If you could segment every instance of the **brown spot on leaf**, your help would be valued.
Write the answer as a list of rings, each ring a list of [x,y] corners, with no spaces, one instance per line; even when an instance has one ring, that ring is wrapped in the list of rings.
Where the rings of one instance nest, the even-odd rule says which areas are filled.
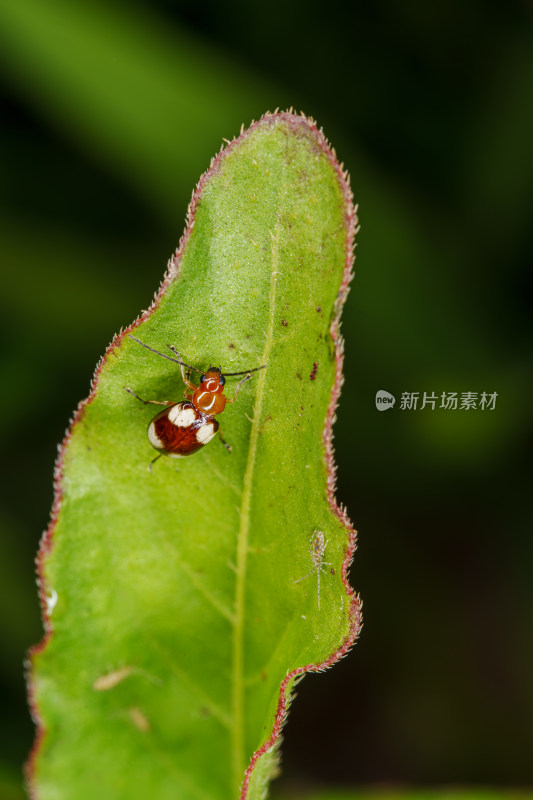
[[[92,688],[96,691],[106,691],[115,687],[132,674],[132,666],[125,666],[118,669],[100,676],[93,683]]]
[[[259,434],[262,434],[265,427],[268,422],[272,419],[271,415],[267,415],[263,421],[259,429]]]
[[[315,380],[318,368],[318,362],[314,361],[312,369],[309,378],[312,382]]]
[[[151,727],[150,722],[140,709],[136,707],[131,707],[129,710],[129,715],[131,720],[137,729],[143,732],[148,732]]]

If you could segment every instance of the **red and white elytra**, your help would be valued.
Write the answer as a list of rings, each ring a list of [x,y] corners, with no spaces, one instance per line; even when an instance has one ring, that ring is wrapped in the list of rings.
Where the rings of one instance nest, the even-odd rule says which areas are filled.
[[[204,373],[200,370],[181,361],[178,352],[171,344],[167,346],[179,358],[175,358],[155,350],[130,334],[130,338],[149,350],[180,365],[182,377],[185,384],[193,393],[185,395],[186,400],[178,402],[168,401],[144,400],[129,388],[124,389],[144,404],[154,404],[167,406],[151,420],[148,429],[148,438],[151,444],[159,453],[154,461],[162,455],[179,458],[195,453],[211,440],[220,428],[215,416],[223,412],[226,404],[234,402],[242,385],[252,377],[252,373],[265,367],[265,365],[241,372],[223,374],[219,368],[211,367]],[[238,383],[232,400],[224,395],[225,377],[246,376]],[[196,386],[189,378],[190,370],[201,372],[200,386]],[[225,443],[220,434],[223,444],[231,453],[231,448]]]

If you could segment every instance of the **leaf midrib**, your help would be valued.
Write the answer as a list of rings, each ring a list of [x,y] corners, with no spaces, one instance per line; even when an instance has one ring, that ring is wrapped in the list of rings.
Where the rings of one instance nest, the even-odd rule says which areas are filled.
[[[233,642],[233,700],[232,704],[233,714],[232,759],[233,785],[238,792],[243,779],[246,766],[244,742],[244,672],[243,645],[245,610],[245,593],[247,558],[250,520],[251,497],[262,406],[265,394],[266,370],[261,370],[258,377],[256,399],[251,427],[247,462],[243,482],[243,491],[240,512],[240,522],[237,542],[234,637]],[[284,162],[283,166],[279,207],[274,233],[270,231],[272,242],[272,253],[269,299],[269,320],[262,363],[267,364],[272,348],[274,325],[274,312],[277,285],[279,257],[279,240],[282,208],[287,191]]]

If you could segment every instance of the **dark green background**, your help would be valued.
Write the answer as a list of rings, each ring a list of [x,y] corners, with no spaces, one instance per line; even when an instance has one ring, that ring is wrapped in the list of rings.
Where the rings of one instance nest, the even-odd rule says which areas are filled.
[[[345,313],[346,379],[336,430],[339,494],[361,534],[351,581],[365,599],[365,628],[355,652],[327,674],[304,679],[284,734],[282,791],[325,783],[351,785],[373,782],[533,785],[531,738],[533,709],[532,550],[528,455],[531,444],[531,342],[530,313],[533,177],[533,46],[531,6],[525,2],[359,2],[245,4],[148,2],[116,3],[50,2],[45,39],[51,49],[40,51],[9,9],[26,7],[39,37],[45,26],[33,12],[33,0],[8,0],[0,16],[2,132],[1,226],[3,495],[0,546],[1,705],[0,798],[17,797],[18,772],[32,740],[21,667],[25,649],[41,635],[32,561],[51,506],[54,451],[75,405],[88,392],[90,375],[113,334],[147,306],[181,234],[191,189],[222,142],[269,108],[294,106],[317,118],[349,170],[361,218],[356,277]],[[375,410],[376,390],[393,392],[499,392],[495,411]]]

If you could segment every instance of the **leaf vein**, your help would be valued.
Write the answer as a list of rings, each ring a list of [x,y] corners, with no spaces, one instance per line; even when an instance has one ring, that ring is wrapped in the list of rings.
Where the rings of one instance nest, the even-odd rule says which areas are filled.
[[[240,787],[246,766],[245,760],[244,729],[244,649],[245,587],[250,519],[252,487],[260,425],[261,412],[264,400],[267,370],[262,370],[258,377],[256,396],[253,418],[250,431],[250,440],[246,468],[244,476],[237,547],[237,558],[235,612],[236,618],[233,641],[233,732],[232,752],[233,783],[236,790]],[[274,312],[279,271],[279,244],[283,203],[287,192],[286,182],[282,180],[278,214],[274,231],[269,231],[271,240],[271,270],[269,296],[269,322],[266,334],[262,363],[268,364],[273,342],[274,330]]]

